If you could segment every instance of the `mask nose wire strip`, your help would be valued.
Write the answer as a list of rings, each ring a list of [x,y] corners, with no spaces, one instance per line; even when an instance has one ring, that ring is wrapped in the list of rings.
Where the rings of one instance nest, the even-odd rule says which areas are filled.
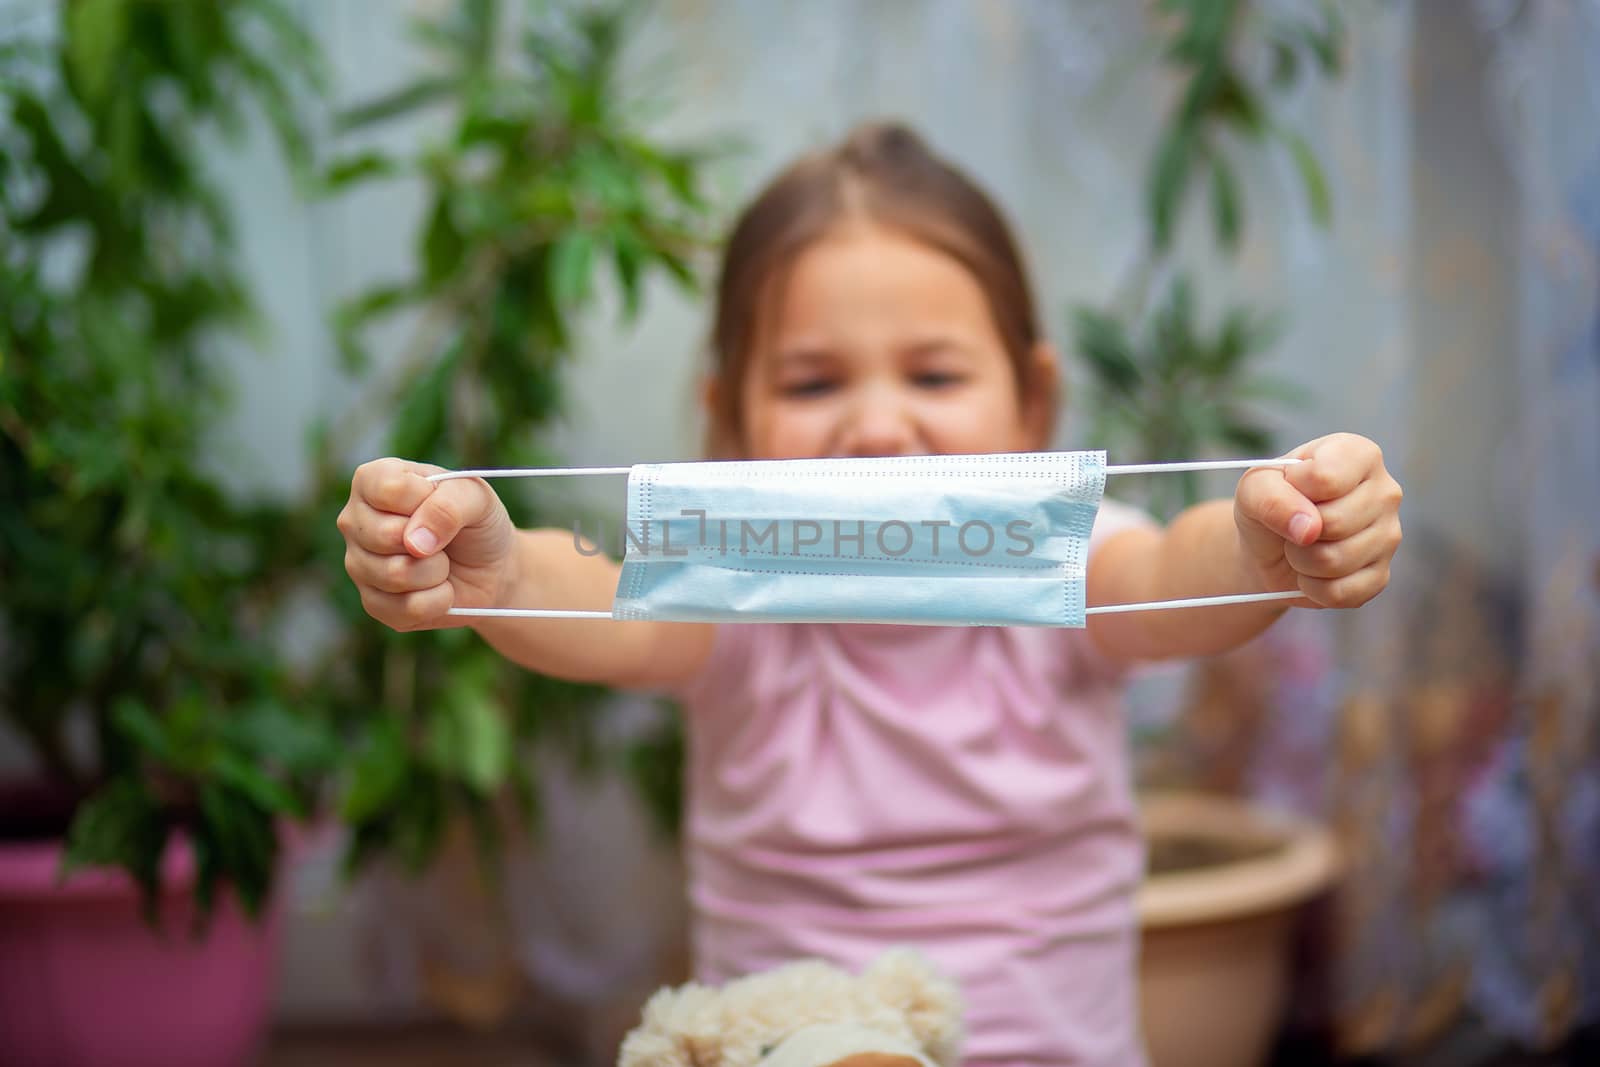
[[[1083,614],[1090,615],[1191,608],[1297,599],[1304,594],[1294,590],[1087,607]],[[1114,475],[1238,469],[1261,467],[1285,467],[1299,463],[1300,459],[1285,457],[1274,459],[1203,461],[1118,465],[1108,465],[1103,469],[1108,477]],[[491,478],[614,475],[631,473],[632,466],[616,467],[522,468],[494,468],[439,472],[426,479],[433,482],[466,477]],[[614,619],[610,611],[584,610],[494,608],[450,608],[447,614],[454,616],[565,619]]]

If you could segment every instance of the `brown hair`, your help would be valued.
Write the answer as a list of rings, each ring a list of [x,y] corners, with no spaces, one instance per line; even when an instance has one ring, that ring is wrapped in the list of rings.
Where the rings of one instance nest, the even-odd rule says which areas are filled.
[[[714,456],[736,453],[744,431],[741,416],[743,385],[765,312],[774,306],[788,270],[803,249],[846,219],[863,219],[898,231],[947,255],[963,265],[979,283],[1016,374],[1019,395],[1026,397],[1035,386],[1032,353],[1042,337],[1021,255],[1007,223],[993,202],[970,178],[938,156],[911,129],[893,122],[860,125],[834,148],[799,159],[775,178],[738,217],[724,250],[711,343],[712,369],[718,382],[706,444]],[[1037,398],[1047,404],[1047,425],[1054,425],[1056,397]]]

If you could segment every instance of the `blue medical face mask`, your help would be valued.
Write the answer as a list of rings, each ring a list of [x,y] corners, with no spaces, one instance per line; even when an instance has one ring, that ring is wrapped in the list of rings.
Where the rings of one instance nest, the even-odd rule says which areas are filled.
[[[1150,604],[1085,607],[1088,543],[1109,473],[1283,465],[1295,460],[1232,461],[1109,467],[1102,451],[648,464],[617,468],[456,471],[431,478],[628,473],[628,497],[624,560],[612,612],[503,607],[451,609],[452,615],[640,619],[709,622],[864,622],[937,625],[1020,625],[1082,627],[1088,614],[1296,598],[1299,591],[1246,594]]]
[[[627,547],[613,611],[615,618],[707,621],[868,622],[958,625],[1083,626],[1088,541],[1105,486],[1105,453],[1077,452],[636,465],[628,478]]]

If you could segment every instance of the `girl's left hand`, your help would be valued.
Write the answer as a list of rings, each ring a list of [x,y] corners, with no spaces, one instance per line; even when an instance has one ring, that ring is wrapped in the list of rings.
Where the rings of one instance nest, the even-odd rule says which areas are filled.
[[[1244,552],[1270,590],[1300,589],[1313,607],[1353,608],[1369,602],[1388,586],[1391,562],[1402,539],[1399,510],[1403,490],[1385,467],[1380,447],[1362,436],[1340,433],[1314,440],[1287,454],[1304,461],[1284,468],[1254,468],[1241,477],[1234,498],[1234,515]]]

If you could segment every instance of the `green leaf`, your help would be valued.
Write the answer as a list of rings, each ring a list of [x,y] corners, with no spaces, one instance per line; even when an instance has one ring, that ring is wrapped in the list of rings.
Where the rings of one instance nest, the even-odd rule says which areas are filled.
[[[361,339],[361,332],[375,319],[393,311],[418,297],[419,289],[415,282],[408,282],[377,286],[340,306],[334,315],[334,333],[341,357],[342,366],[348,371],[359,372],[368,366],[368,355]]]
[[[588,152],[579,157],[576,181],[585,199],[598,202],[607,216],[630,216],[644,205],[636,171],[624,161],[607,154]]]
[[[146,919],[153,919],[160,886],[160,864],[168,833],[167,827],[156,804],[141,784],[135,778],[119,778],[92,795],[79,806],[68,833],[61,872],[63,877],[80,868],[111,866],[124,868],[141,888]]]
[[[1205,361],[1204,369],[1208,376],[1221,380],[1232,375],[1253,357],[1261,353],[1275,341],[1279,333],[1279,327],[1273,318],[1265,316],[1257,318],[1246,308],[1237,307],[1229,310],[1210,350],[1210,358]]]
[[[357,753],[352,764],[350,778],[340,809],[341,816],[346,822],[357,823],[376,818],[400,800],[407,772],[408,754],[398,726],[391,718],[386,716],[376,719],[368,736],[366,746]]]
[[[1309,41],[1325,73],[1330,76],[1337,76],[1342,70],[1341,45],[1345,34],[1343,17],[1335,0],[1322,0],[1319,6],[1324,22],[1322,33],[1311,33]]]
[[[553,246],[550,255],[551,298],[562,310],[571,311],[580,307],[588,296],[595,245],[593,238],[583,231],[573,230],[562,236]]]
[[[107,190],[95,184],[83,172],[82,166],[63,141],[50,112],[40,99],[30,94],[25,94],[12,101],[11,118],[27,138],[36,167],[50,176],[49,186],[31,212],[7,219],[8,224],[18,232],[44,234],[54,229],[92,224],[106,228],[117,234],[130,225],[129,220],[105,216]]]
[[[658,258],[658,262],[685,293],[692,294],[697,291],[699,283],[693,269],[687,260],[672,252],[661,252]]]
[[[453,78],[438,77],[423,79],[339,113],[335,120],[336,129],[340,132],[350,132],[390,120],[450,98],[457,85]]]
[[[1152,237],[1157,251],[1166,251],[1170,246],[1178,224],[1182,198],[1186,190],[1195,150],[1194,138],[1186,127],[1179,125],[1168,130],[1162,139],[1155,158],[1148,194],[1149,211],[1153,230]]]
[[[465,57],[472,66],[479,69],[487,68],[492,60],[491,50],[496,36],[499,6],[496,0],[464,0],[458,15],[464,30],[463,39],[467,47]]]
[[[623,317],[625,322],[633,322],[637,317],[641,303],[641,274],[644,258],[644,248],[634,236],[627,232],[620,232],[613,238],[612,249],[613,265],[618,283],[623,296]]]
[[[496,789],[506,780],[513,755],[511,731],[498,707],[488,700],[467,702],[463,706],[462,723],[464,727],[463,771],[469,784],[483,793],[489,793]]]
[[[134,698],[128,697],[120,701],[113,712],[113,720],[119,730],[143,750],[159,761],[170,764],[177,762],[178,755],[169,740],[167,726]]]
[[[267,698],[252,702],[227,718],[223,724],[230,742],[245,757],[281,767],[290,774],[312,775],[333,769],[342,762],[344,755],[328,723],[312,712],[305,710],[293,711],[280,700]]]
[[[444,9],[445,13],[431,20],[416,22],[412,28],[414,36],[440,53],[440,58],[465,72],[469,77],[486,72],[492,58],[489,49],[496,30],[495,11],[498,5],[487,0],[463,0]]]
[[[1118,393],[1134,394],[1143,388],[1143,374],[1133,354],[1131,345],[1121,324],[1108,314],[1086,306],[1079,306],[1074,313],[1074,326],[1078,352],[1104,387]]]
[[[1313,218],[1319,225],[1326,227],[1330,224],[1332,211],[1330,194],[1323,171],[1310,145],[1295,131],[1284,128],[1278,134],[1290,150],[1305,189],[1309,208]]]
[[[237,754],[223,751],[214,762],[213,768],[218,780],[248,795],[253,802],[266,811],[300,816],[304,814],[301,804],[288,788],[257,767],[247,762]]]
[[[435,856],[444,833],[448,803],[443,786],[437,776],[421,774],[414,777],[409,784],[404,805],[396,808],[391,841],[394,853],[406,869],[419,874]]]
[[[238,794],[206,784],[200,789],[199,802],[202,819],[200,831],[216,854],[212,869],[219,880],[224,879],[233,886],[247,915],[257,917],[270,887],[278,849],[272,814],[248,803]]]
[[[506,781],[513,755],[511,730],[489,692],[476,685],[463,682],[453,686],[449,698],[430,714],[425,749],[434,768],[446,775],[460,778],[479,794],[490,793]]]
[[[653,167],[679,201],[692,207],[701,206],[704,202],[696,185],[698,177],[697,160],[692,154],[657,151],[653,146],[634,139],[630,141],[629,148]]]
[[[1219,151],[1211,154],[1212,174],[1212,215],[1217,237],[1224,249],[1231,253],[1237,249],[1241,232],[1241,218],[1240,195],[1237,179],[1224,155]]]
[[[197,913],[195,919],[195,936],[202,936],[214,909],[217,889],[226,879],[224,862],[202,818],[201,826],[191,828],[187,836],[196,866],[195,899]]]
[[[1181,390],[1192,370],[1203,362],[1203,350],[1196,331],[1195,318],[1195,298],[1191,279],[1185,274],[1179,274],[1167,290],[1165,302],[1154,313],[1145,347],[1149,355],[1148,363],[1155,369],[1157,384],[1168,390]],[[1177,449],[1180,443],[1169,441],[1169,448]]]
[[[1259,456],[1269,455],[1274,452],[1274,435],[1266,428],[1245,423],[1236,422],[1223,425],[1219,431],[1219,436],[1223,443]]]
[[[465,242],[452,217],[450,197],[442,192],[436,200],[424,233],[423,248],[426,280],[431,284],[437,284],[449,277],[459,269],[465,247]]]
[[[1171,332],[1172,336],[1185,342],[1193,338],[1196,307],[1196,299],[1192,280],[1188,274],[1179,274],[1172,282],[1168,290],[1166,302],[1158,313],[1158,321],[1163,328]]]
[[[390,436],[391,455],[436,455],[449,427],[449,409],[452,387],[462,350],[459,341],[452,341],[450,346],[413,384],[404,397],[395,416]]]
[[[517,813],[524,823],[531,827],[537,825],[542,809],[537,788],[523,761],[514,759],[511,763],[508,778],[510,793]]]
[[[683,771],[685,760],[684,739],[680,716],[675,714],[666,719],[659,729],[628,746],[623,753],[624,767],[635,783],[658,830],[669,837],[677,835],[681,827],[683,786]]]
[[[316,39],[299,21],[295,12],[277,0],[263,0],[253,5],[250,12],[258,18],[272,39],[270,54],[284,62],[297,65],[312,88],[320,93],[327,88],[328,78],[325,57],[320,54]]]
[[[1265,111],[1257,94],[1245,80],[1230,70],[1219,77],[1212,105],[1213,113],[1235,127],[1239,132],[1252,137],[1259,136],[1266,128]]]
[[[389,177],[398,173],[398,166],[392,158],[382,152],[366,151],[337,161],[324,172],[321,181],[324,192],[334,193],[373,178]]]
[[[85,98],[93,106],[99,106],[108,96],[127,35],[128,25],[128,0],[75,0],[65,6],[67,59],[74,77],[82,87]]]

